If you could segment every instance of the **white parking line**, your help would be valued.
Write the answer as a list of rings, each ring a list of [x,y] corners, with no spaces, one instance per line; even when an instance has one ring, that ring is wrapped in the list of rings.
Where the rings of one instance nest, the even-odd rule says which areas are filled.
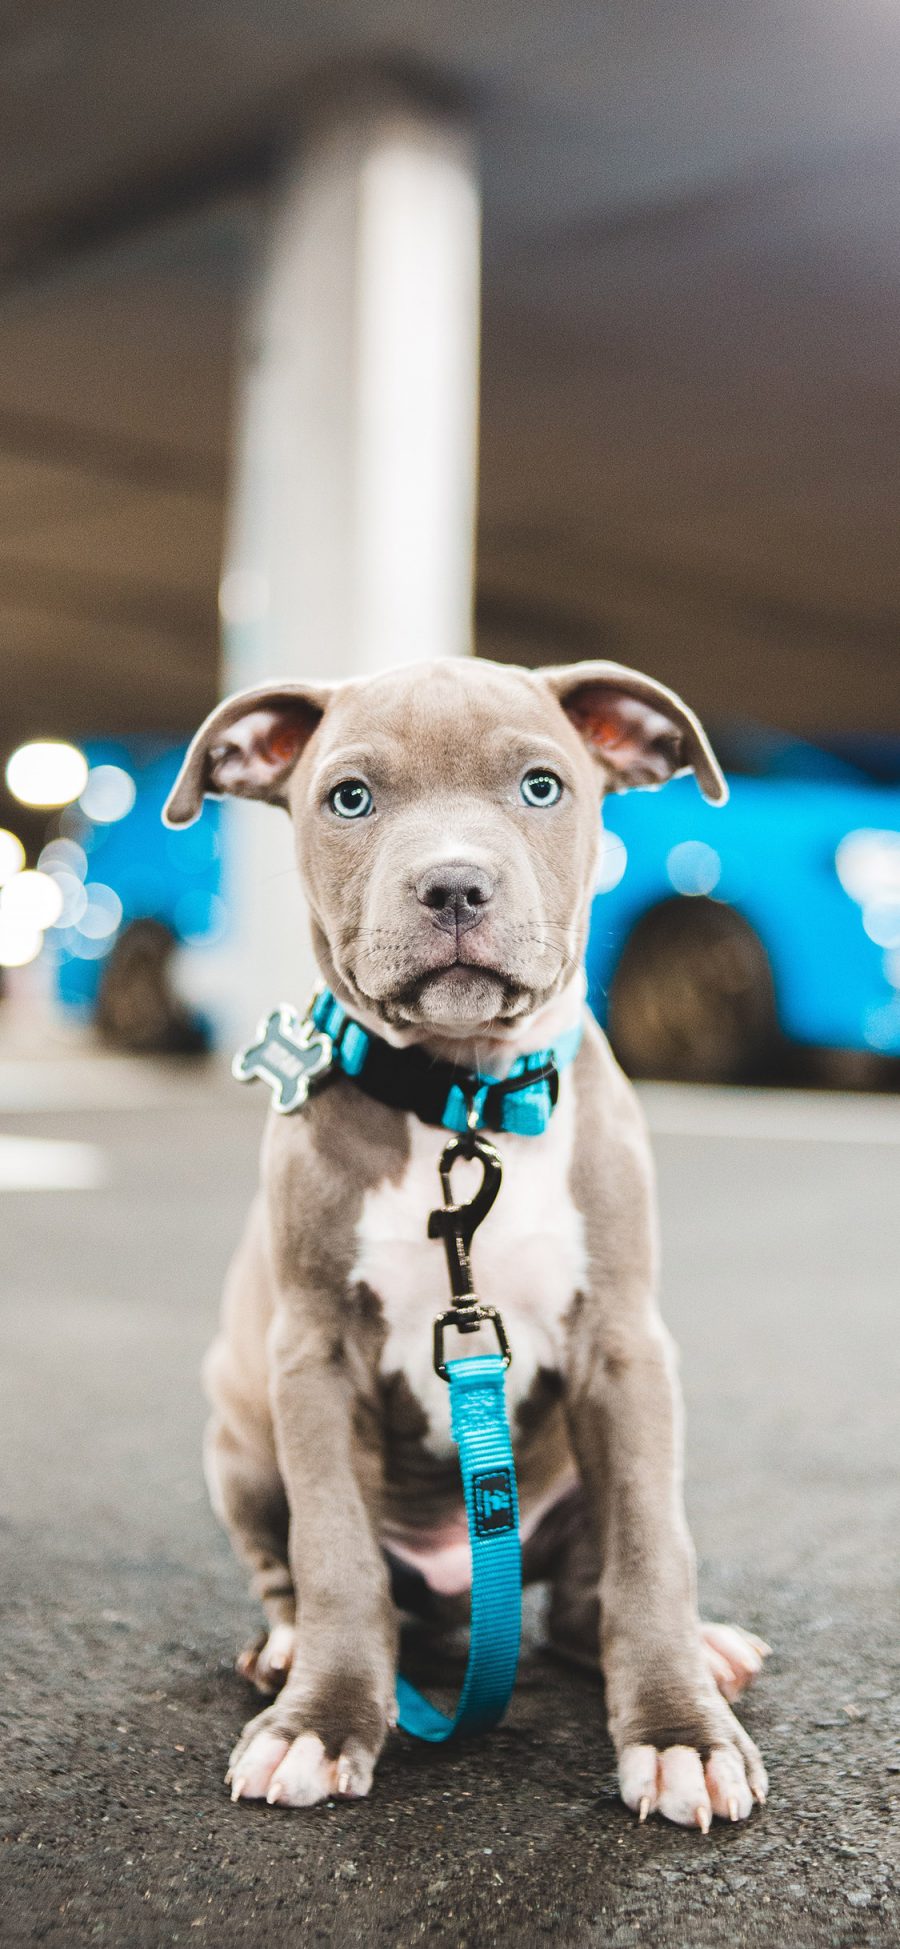
[[[101,1187],[108,1181],[105,1157],[99,1147],[89,1143],[0,1135],[0,1191],[93,1190]]]
[[[885,1145],[900,1145],[900,1098],[789,1090],[736,1089],[695,1085],[642,1084],[639,1093],[652,1134],[664,1137],[681,1136],[728,1140]]]

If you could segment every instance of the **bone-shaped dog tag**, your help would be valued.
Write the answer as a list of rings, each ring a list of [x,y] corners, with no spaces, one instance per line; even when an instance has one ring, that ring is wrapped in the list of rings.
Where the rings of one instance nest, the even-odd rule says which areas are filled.
[[[273,1107],[278,1113],[289,1114],[306,1104],[312,1083],[328,1074],[333,1064],[333,1047],[331,1038],[308,1021],[301,1021],[295,1010],[283,1004],[260,1023],[256,1039],[236,1054],[232,1064],[232,1073],[237,1080],[245,1082],[260,1078],[268,1084],[272,1092]]]

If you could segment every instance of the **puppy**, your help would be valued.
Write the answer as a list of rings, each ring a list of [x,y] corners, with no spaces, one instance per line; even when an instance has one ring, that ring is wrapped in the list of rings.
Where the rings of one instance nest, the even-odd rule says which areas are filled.
[[[233,697],[215,709],[193,740],[165,812],[172,827],[195,820],[205,794],[264,798],[290,815],[321,976],[352,1019],[398,1054],[413,1045],[466,1075],[506,1076],[516,1059],[584,1031],[542,1135],[491,1133],[503,1163],[503,1189],[472,1246],[477,1295],[501,1311],[513,1352],[506,1388],[519,1486],[525,1577],[549,1582],[549,1635],[560,1651],[601,1667],[622,1795],[629,1808],[707,1830],[713,1816],[743,1820],[766,1792],[765,1768],[729,1703],[759,1667],[765,1646],[733,1628],[700,1624],[681,1486],[681,1410],[672,1344],[660,1317],[653,1172],[641,1110],[585,1005],[582,961],[599,852],[603,795],[691,771],[708,801],[724,802],[727,788],[700,723],[676,695],[646,676],[606,661],[540,671],[450,659],[342,683],[271,685]],[[471,1563],[445,1384],[433,1371],[431,1322],[448,1300],[442,1245],[426,1236],[447,1130],[333,1073],[296,1115],[268,1118],[259,1191],[227,1280],[222,1326],[205,1368],[213,1410],[205,1453],[210,1495],[268,1617],[268,1638],[243,1657],[242,1669],[276,1699],[247,1725],[230,1759],[233,1796],[307,1807],[333,1795],[365,1796],[395,1711],[399,1609],[419,1597],[434,1618],[466,1617]],[[458,1351],[483,1349],[479,1333]]]

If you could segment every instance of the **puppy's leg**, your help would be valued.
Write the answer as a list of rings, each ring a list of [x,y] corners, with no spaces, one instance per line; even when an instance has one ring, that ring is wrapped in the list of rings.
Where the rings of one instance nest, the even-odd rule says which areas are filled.
[[[585,1493],[581,1490],[568,1499],[560,1513],[561,1531],[558,1550],[550,1570],[550,1598],[547,1622],[549,1645],[555,1652],[574,1663],[595,1670],[599,1669],[600,1625],[599,1605],[600,1571],[599,1547]]]
[[[651,1300],[634,1300],[628,1324],[611,1328],[603,1294],[584,1295],[574,1330],[569,1406],[572,1434],[600,1547],[599,1612],[600,1648],[611,1734],[617,1750],[622,1797],[644,1817],[654,1809],[675,1822],[707,1829],[714,1814],[734,1820],[746,1817],[768,1787],[758,1751],[717,1690],[703,1646],[695,1596],[693,1555],[681,1501],[680,1406],[670,1344]]]
[[[566,1505],[558,1550],[551,1569],[548,1632],[550,1648],[576,1664],[599,1670],[601,1564],[599,1546],[592,1527],[587,1501],[582,1492]],[[699,1621],[700,1640],[709,1671],[723,1697],[732,1703],[759,1673],[770,1648],[762,1640],[738,1626]]]
[[[208,1424],[204,1445],[204,1468],[213,1508],[229,1534],[235,1553],[250,1571],[250,1589],[262,1605],[270,1628],[242,1651],[237,1660],[237,1671],[269,1697],[283,1684],[293,1657],[295,1605],[293,1582],[288,1562],[288,1506],[272,1443],[263,1442],[259,1430],[234,1424],[215,1414]]]
[[[289,1558],[302,1628],[287,1680],[275,1703],[248,1724],[232,1755],[228,1776],[234,1798],[261,1798],[286,1806],[309,1806],[334,1795],[357,1798],[369,1792],[375,1763],[395,1714],[395,1680],[398,1628],[376,1526],[382,1463],[378,1449],[361,1431],[371,1425],[361,1414],[344,1359],[314,1334],[298,1335],[296,1318],[287,1313],[272,1341],[272,1395],[277,1452],[290,1510]]]
[[[269,1696],[282,1684],[293,1650],[295,1605],[292,1579],[288,1563],[288,1507],[276,1454],[268,1385],[267,1340],[274,1310],[274,1284],[267,1245],[263,1199],[255,1199],[225,1281],[221,1329],[203,1360],[203,1381],[212,1412],[204,1437],[204,1469],[213,1510],[228,1532],[236,1555],[250,1572],[250,1588],[265,1610],[270,1632],[253,1642],[238,1659],[238,1670]]]

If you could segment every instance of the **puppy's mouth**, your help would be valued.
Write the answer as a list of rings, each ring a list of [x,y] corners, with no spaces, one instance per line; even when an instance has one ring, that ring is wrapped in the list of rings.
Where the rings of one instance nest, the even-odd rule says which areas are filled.
[[[406,944],[384,929],[374,930],[363,942],[357,932],[348,939],[344,952],[336,951],[324,935],[318,942],[320,964],[326,973],[331,969],[340,998],[405,1036],[445,1036],[453,1040],[514,1026],[552,998],[565,975],[566,958],[549,948],[536,957],[530,935],[523,941],[524,928],[517,931],[507,954],[502,944],[489,941],[480,930],[452,938]]]
[[[381,1003],[382,1009],[399,1027],[420,1024],[449,1029],[485,1026],[503,1020],[513,1019],[527,1007],[527,993],[502,970],[458,958],[442,966],[422,971],[401,990]]]

